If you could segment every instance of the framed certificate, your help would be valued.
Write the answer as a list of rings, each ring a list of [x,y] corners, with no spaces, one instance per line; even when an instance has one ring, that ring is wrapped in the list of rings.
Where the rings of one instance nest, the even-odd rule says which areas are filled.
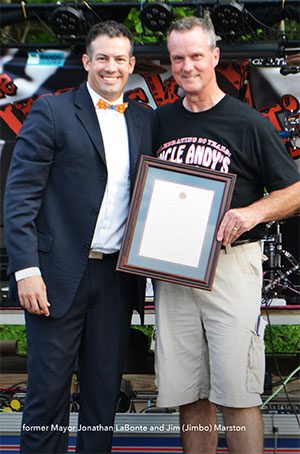
[[[217,230],[221,219],[229,208],[236,176],[191,166],[163,161],[150,157],[142,156],[140,163],[130,209],[117,266],[118,270],[189,286],[211,290],[221,245],[216,239]]]

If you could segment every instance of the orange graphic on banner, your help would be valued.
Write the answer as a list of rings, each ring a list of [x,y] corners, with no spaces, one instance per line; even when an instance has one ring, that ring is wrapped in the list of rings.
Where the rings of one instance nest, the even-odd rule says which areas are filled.
[[[22,124],[14,114],[12,110],[12,106],[13,105],[9,104],[2,109],[0,109],[0,118],[2,118],[10,128],[16,135],[18,134],[22,126]]]

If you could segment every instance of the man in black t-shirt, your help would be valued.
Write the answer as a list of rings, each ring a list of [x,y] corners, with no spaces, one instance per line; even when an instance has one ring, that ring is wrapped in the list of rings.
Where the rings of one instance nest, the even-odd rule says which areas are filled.
[[[236,174],[237,178],[230,210],[224,215],[216,237],[222,244],[213,290],[209,292],[160,281],[155,281],[156,317],[157,324],[156,367],[158,391],[158,406],[180,406],[181,434],[185,454],[213,454],[217,450],[217,430],[224,430],[231,454],[263,454],[263,426],[259,408],[264,378],[264,351],[262,323],[260,312],[262,274],[260,240],[264,235],[265,222],[284,218],[300,207],[300,190],[299,173],[270,122],[247,105],[225,94],[217,85],[215,69],[219,61],[219,50],[216,46],[216,37],[211,21],[189,17],[173,23],[168,36],[168,46],[174,79],[185,93],[184,98],[157,110],[160,125],[157,144],[157,155],[159,159],[198,166]],[[224,420],[222,427],[216,423],[216,404],[222,409]],[[269,196],[263,196],[266,187]]]

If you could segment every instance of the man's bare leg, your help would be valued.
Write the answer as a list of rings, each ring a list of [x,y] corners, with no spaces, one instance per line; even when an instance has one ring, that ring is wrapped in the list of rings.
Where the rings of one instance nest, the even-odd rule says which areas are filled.
[[[264,436],[263,421],[258,407],[244,408],[237,409],[226,407],[222,407],[222,409],[224,420],[224,426],[235,427],[236,429],[231,431],[230,429],[225,432],[228,449],[231,454],[263,454]]]
[[[180,410],[181,437],[182,441],[184,454],[215,454],[217,449],[217,440],[218,442],[217,431],[213,429],[216,422],[216,412],[215,405],[206,400],[201,399],[193,403],[181,406]],[[210,431],[200,430],[198,428],[210,426]]]

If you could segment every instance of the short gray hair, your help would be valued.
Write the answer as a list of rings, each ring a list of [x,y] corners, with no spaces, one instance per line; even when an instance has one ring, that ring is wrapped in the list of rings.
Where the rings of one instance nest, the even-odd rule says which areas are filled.
[[[168,31],[168,38],[173,30],[179,32],[189,31],[196,27],[200,27],[203,32],[205,32],[209,40],[209,44],[211,48],[215,48],[217,45],[217,36],[212,22],[210,18],[201,18],[193,16],[188,16],[173,22],[170,27]]]

